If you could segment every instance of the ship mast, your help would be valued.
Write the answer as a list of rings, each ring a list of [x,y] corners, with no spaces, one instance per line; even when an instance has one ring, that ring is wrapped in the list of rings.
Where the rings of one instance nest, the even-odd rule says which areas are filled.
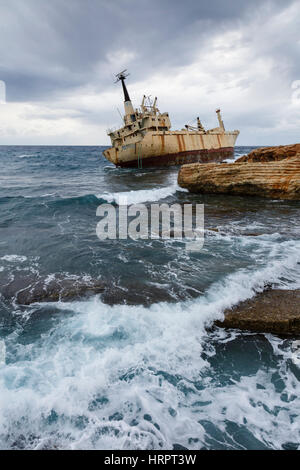
[[[136,119],[135,113],[130,98],[125,82],[126,79],[129,75],[126,69],[116,75],[116,83],[120,81],[122,82],[122,86],[124,95],[124,99],[125,119],[125,123],[128,124],[135,121]]]

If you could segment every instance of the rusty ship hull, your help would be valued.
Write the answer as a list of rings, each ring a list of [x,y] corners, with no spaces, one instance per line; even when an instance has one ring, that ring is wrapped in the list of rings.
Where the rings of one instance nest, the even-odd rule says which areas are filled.
[[[125,114],[123,119],[124,123],[123,127],[113,130],[108,130],[108,134],[111,138],[112,146],[103,152],[106,159],[120,167],[152,167],[178,165],[196,162],[216,162],[233,157],[235,143],[239,134],[238,130],[226,131],[219,109],[216,111],[218,120],[218,127],[206,130],[198,117],[196,126],[186,125],[183,129],[171,131],[171,124],[168,112],[161,113],[157,107],[157,98],[152,102],[144,96],[140,108],[134,109],[125,84],[127,75],[124,71],[117,75],[117,79],[122,82]]]
[[[104,156],[118,167],[146,167],[182,165],[182,164],[198,162],[205,163],[222,161],[225,159],[233,158],[235,144],[238,134],[234,133],[204,135],[195,133],[174,132],[157,134],[158,133],[148,134],[142,142],[137,142],[117,148],[112,147],[104,151]]]

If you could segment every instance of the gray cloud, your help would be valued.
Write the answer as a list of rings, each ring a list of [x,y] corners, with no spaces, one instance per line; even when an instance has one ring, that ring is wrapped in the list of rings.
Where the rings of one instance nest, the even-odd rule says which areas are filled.
[[[10,102],[42,102],[52,104],[57,98],[81,87],[92,86],[99,93],[114,90],[111,76],[126,65],[126,54],[133,54],[128,59],[131,76],[130,88],[134,89],[135,83],[146,81],[154,75],[160,74],[172,82],[175,71],[189,67],[197,57],[204,55],[215,36],[235,29],[246,32],[240,39],[240,47],[251,48],[250,58],[254,61],[261,57],[262,63],[273,60],[273,73],[285,76],[286,82],[300,78],[299,38],[294,29],[281,31],[280,21],[276,30],[267,32],[264,38],[262,14],[266,19],[285,10],[295,2],[276,0],[213,0],[209,1],[193,0],[91,0],[0,0],[0,78],[7,83],[7,97]],[[236,87],[247,90],[253,77],[239,76],[238,69],[227,70],[226,63],[219,66],[215,63],[214,72],[225,82],[230,75],[236,73]],[[104,121],[100,111],[83,110],[78,104],[77,112],[94,125],[98,119]],[[241,123],[251,126],[256,112],[252,109],[248,115],[244,111],[240,113]],[[265,121],[272,127],[272,111],[265,111]],[[258,31],[247,29],[249,22],[255,23],[257,18]],[[180,117],[185,118],[188,114],[187,110],[181,109]],[[214,84],[210,89],[207,83],[208,94],[214,92]],[[258,123],[264,123],[264,117],[260,114]],[[190,83],[194,77],[187,76]],[[253,65],[249,62],[249,71]]]
[[[255,11],[263,2],[259,0],[246,1],[226,0],[203,1],[195,0],[162,0],[149,2],[148,0],[52,0],[48,2],[40,0],[0,0],[1,17],[0,22],[1,33],[0,52],[0,77],[9,84],[8,95],[9,100],[33,100],[42,98],[57,91],[90,83],[98,83],[100,88],[110,85],[111,79],[105,64],[109,67],[108,56],[123,48],[133,52],[137,58],[131,65],[132,74],[137,81],[159,69],[166,70],[173,66],[184,65],[192,61],[202,37],[204,42],[217,30],[224,29],[233,23],[241,22]],[[278,1],[265,2],[272,11],[286,7],[289,2]],[[98,67],[95,76],[95,64],[102,64],[103,73]],[[281,53],[290,53],[283,47]],[[119,70],[111,70],[114,74]]]

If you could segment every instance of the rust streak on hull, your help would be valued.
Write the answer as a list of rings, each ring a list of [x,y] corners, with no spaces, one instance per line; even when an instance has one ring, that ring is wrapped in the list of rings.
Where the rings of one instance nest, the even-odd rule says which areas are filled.
[[[163,134],[160,136],[161,140],[161,149],[162,155],[165,151],[165,137]]]
[[[205,148],[204,143],[203,137],[200,133],[201,145],[202,143],[202,149],[204,149]]]
[[[186,147],[184,137],[185,136],[181,134],[180,136],[182,141],[182,147],[183,151],[186,151]]]
[[[182,147],[180,139],[180,135],[178,133],[176,136],[178,144],[179,150],[179,152],[182,152]]]

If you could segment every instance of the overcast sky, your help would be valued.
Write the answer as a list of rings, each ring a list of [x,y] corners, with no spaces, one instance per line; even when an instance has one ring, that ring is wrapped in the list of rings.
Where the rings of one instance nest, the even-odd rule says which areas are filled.
[[[3,83],[0,89],[0,144],[108,145],[110,141],[105,132],[107,128],[122,125],[117,108],[123,113],[123,98],[120,84],[113,84],[113,75],[125,68],[131,72],[126,83],[135,106],[139,105],[143,94],[157,96],[160,111],[169,111],[173,129],[181,128],[199,115],[205,127],[216,127],[215,108],[221,107],[226,128],[241,130],[237,145],[271,145],[300,142],[300,0],[112,0],[0,0],[0,79],[6,83],[6,104],[1,103],[3,99]]]

